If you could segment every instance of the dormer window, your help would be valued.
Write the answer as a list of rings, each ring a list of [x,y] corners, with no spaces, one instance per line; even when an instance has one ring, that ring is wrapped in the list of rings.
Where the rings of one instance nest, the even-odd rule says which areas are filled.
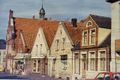
[[[95,45],[96,41],[96,29],[94,28],[95,29],[91,29],[90,32],[90,45]]]
[[[88,44],[88,31],[86,30],[87,31],[83,31],[82,36],[82,44],[83,46],[87,46]]]
[[[92,27],[93,24],[92,21],[88,21],[86,24],[86,27]]]

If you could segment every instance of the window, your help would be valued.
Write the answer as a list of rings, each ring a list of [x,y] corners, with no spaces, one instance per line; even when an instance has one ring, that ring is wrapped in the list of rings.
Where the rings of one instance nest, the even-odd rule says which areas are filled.
[[[36,69],[36,60],[34,60],[33,65],[33,70],[35,73]]]
[[[61,63],[64,63],[62,64],[67,65],[67,55],[61,55]]]
[[[101,51],[100,54],[100,69],[101,71],[105,71],[105,66],[106,68],[105,63],[106,65],[105,55],[105,51]]]
[[[90,70],[94,70],[93,71],[95,70],[95,64],[96,66],[95,61],[96,63],[95,56],[95,52],[90,52]]]
[[[97,80],[104,80],[104,74],[98,74],[97,76]]]
[[[62,50],[66,49],[65,48],[65,38],[62,38],[62,46],[63,44],[62,48],[63,46]]]
[[[86,24],[86,27],[91,27],[93,25],[92,21],[88,21]]]
[[[36,57],[38,53],[38,45],[36,45]]]
[[[40,60],[38,60],[38,72],[39,72],[41,67]]]
[[[57,38],[56,43],[56,49],[58,52],[59,46],[59,40]]]
[[[103,80],[112,80],[110,78],[110,74],[105,74],[105,79]]]
[[[79,63],[80,65],[79,58],[79,54],[77,53],[75,53],[74,60],[75,58],[74,62],[74,66],[75,70],[74,68],[75,72],[76,73],[80,73],[79,70],[80,72],[80,68]]]
[[[60,30],[60,34],[62,35],[62,30]]]
[[[42,53],[42,48],[43,44],[40,44],[40,53]]]
[[[95,45],[96,39],[96,31],[97,30],[93,29],[91,30],[90,31],[90,45]]]
[[[88,42],[88,31],[84,31],[83,34],[83,38],[82,36],[83,40],[83,46],[87,46]]]

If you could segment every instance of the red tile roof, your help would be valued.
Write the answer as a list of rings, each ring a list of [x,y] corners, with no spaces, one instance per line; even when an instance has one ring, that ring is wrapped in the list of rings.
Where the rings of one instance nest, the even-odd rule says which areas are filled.
[[[52,42],[58,27],[59,21],[51,20],[43,20],[35,19],[21,18],[17,18],[16,16],[15,21],[15,27],[17,36],[15,40],[15,48],[18,49],[19,47],[17,46],[19,46],[18,42],[19,38],[19,30],[21,30],[23,34],[23,36],[25,43],[26,47],[31,50],[35,41],[37,33],[38,33],[38,29],[41,27],[43,27],[43,28],[47,42],[49,47],[51,46]]]
[[[82,28],[82,22],[77,23],[77,27],[73,27],[73,25],[69,22],[65,22],[65,26],[74,44],[79,43],[81,44],[81,40],[82,34],[81,36],[82,32],[82,30],[81,32]]]

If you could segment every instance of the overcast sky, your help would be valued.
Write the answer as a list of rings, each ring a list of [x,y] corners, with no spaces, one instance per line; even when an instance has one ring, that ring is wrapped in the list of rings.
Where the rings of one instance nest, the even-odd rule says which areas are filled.
[[[43,5],[44,3],[44,8],[46,11],[46,17],[54,19],[62,19],[66,20],[67,18],[67,20],[72,18],[75,17],[79,20],[86,18],[89,14],[94,14],[99,15],[106,16],[110,17],[111,15],[111,7],[109,3],[105,2],[105,0],[44,0]],[[23,17],[30,18],[34,15],[35,15],[37,19],[38,18],[38,14],[41,7],[41,0],[0,0],[0,40],[1,38],[5,39],[7,26],[8,26],[8,19],[9,9],[12,9],[14,12],[14,16],[19,17]]]

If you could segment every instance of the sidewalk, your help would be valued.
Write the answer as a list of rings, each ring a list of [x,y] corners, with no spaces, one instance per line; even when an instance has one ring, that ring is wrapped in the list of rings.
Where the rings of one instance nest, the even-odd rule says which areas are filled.
[[[58,79],[51,77],[47,75],[42,75],[38,73],[33,73],[35,74],[25,75],[21,75],[24,77],[30,78],[32,80],[64,80],[62,79]]]

